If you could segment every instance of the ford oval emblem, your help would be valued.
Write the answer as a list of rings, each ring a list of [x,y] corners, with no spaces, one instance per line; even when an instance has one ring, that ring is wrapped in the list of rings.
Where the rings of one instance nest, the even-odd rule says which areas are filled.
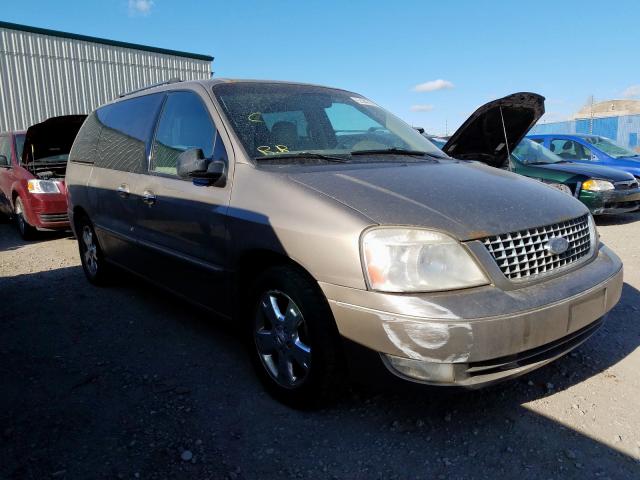
[[[548,240],[546,248],[551,254],[559,255],[565,252],[569,249],[569,242],[566,238],[562,237],[553,237]]]

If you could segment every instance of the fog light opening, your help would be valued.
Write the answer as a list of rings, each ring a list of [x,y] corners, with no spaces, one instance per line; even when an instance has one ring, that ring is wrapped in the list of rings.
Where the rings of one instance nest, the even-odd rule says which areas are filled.
[[[399,373],[407,377],[418,380],[439,383],[453,383],[455,379],[454,364],[450,363],[437,363],[395,356],[388,354],[384,354],[390,366]]]

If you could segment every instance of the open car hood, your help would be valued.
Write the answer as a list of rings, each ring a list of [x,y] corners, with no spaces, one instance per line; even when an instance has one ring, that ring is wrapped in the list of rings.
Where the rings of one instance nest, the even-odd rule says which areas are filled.
[[[467,160],[478,160],[498,168],[507,162],[508,152],[513,151],[522,139],[544,113],[544,97],[535,93],[519,92],[490,102],[478,108],[451,137],[441,150],[455,158]],[[508,141],[508,151],[505,145],[505,130]]]
[[[76,136],[87,115],[68,115],[64,116],[52,117],[41,123],[33,125],[26,131],[24,147],[22,155],[22,163],[27,164],[51,156],[68,154],[70,151]]]

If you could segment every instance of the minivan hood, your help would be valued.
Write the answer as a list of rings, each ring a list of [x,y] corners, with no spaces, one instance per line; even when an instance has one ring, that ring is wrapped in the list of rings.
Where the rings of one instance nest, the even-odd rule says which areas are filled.
[[[461,159],[480,160],[492,166],[500,166],[505,163],[509,152],[513,151],[528,132],[544,113],[544,97],[535,93],[519,92],[490,102],[478,108],[451,137],[441,150],[455,158]],[[508,141],[508,151],[505,147],[505,130]]]
[[[297,182],[324,194],[356,210],[379,225],[411,225],[446,231],[460,240],[468,240],[555,223],[586,214],[588,210],[581,203],[564,193],[531,179],[475,162],[461,162],[446,161],[436,164],[404,164],[338,167],[329,170],[304,173],[289,173],[289,177]]]
[[[64,116],[52,117],[41,123],[35,124],[28,128],[26,132],[24,146],[22,156],[22,162],[25,164],[50,156],[68,154],[79,130],[87,116],[85,115],[68,115]]]
[[[568,173],[576,175],[580,175],[591,178],[609,180],[614,182],[634,180],[634,176],[631,174],[622,170],[598,165],[591,165],[569,162],[566,163],[562,162],[562,163],[538,165],[525,165],[530,168],[540,168],[542,169]]]

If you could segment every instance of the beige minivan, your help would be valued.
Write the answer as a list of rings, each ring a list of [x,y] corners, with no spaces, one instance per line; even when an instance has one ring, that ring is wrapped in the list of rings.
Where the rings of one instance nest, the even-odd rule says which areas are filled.
[[[296,83],[215,79],[190,82],[172,81],[128,94],[94,111],[83,124],[70,153],[66,179],[71,223],[78,239],[82,265],[90,283],[114,282],[113,267],[129,270],[244,327],[258,375],[272,394],[291,405],[309,405],[338,393],[348,374],[378,383],[402,381],[428,385],[477,387],[522,374],[556,359],[588,339],[621,296],[622,268],[619,258],[600,242],[590,213],[578,200],[539,182],[476,162],[451,159],[408,125],[363,96],[343,90]],[[499,121],[485,120],[478,133],[478,146],[506,135],[493,154],[498,159],[516,146],[531,125],[522,121],[522,108],[517,101],[503,110]],[[517,128],[509,128],[511,118],[518,116]]]

